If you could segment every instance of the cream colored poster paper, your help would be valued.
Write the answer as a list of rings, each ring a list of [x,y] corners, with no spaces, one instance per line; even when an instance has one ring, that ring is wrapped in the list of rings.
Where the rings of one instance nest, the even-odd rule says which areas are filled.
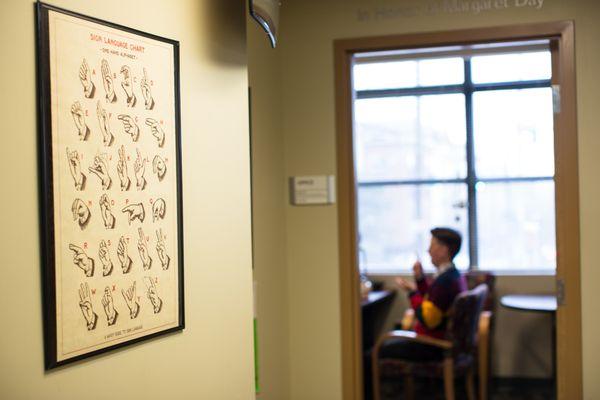
[[[174,48],[171,44],[50,10],[48,14],[48,33],[52,139],[52,167],[56,309],[56,358],[58,362],[180,326],[178,210],[175,73]]]

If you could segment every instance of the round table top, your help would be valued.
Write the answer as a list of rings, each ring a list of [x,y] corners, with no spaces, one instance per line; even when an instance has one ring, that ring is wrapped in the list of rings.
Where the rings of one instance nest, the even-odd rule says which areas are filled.
[[[508,295],[502,296],[500,301],[503,306],[508,308],[525,311],[550,312],[555,312],[557,309],[557,301],[555,295],[518,295]]]

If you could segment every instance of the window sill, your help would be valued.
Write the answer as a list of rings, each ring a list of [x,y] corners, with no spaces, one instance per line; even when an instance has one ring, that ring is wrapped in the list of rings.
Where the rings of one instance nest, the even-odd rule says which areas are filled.
[[[500,270],[494,270],[478,269],[473,271],[485,273],[487,272],[497,276],[556,276],[556,270],[546,269],[534,269],[512,270],[508,269]],[[362,272],[369,277],[377,277],[396,276],[409,277],[413,276],[412,271],[404,270],[389,270],[381,271],[373,270],[375,271]],[[467,270],[460,270],[461,274],[467,272]],[[425,271],[426,274],[433,273],[433,271]]]

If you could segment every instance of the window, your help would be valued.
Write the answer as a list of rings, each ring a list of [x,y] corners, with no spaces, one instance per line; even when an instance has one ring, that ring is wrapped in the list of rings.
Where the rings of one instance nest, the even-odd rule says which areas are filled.
[[[555,270],[556,261],[554,207],[554,147],[550,52],[546,41],[524,43],[510,43],[380,54],[372,53],[355,55],[353,71],[354,105],[354,143],[358,192],[359,260],[362,272],[396,272],[410,270],[415,258],[420,258],[426,267],[431,267],[427,251],[430,227],[451,226],[463,234],[463,246],[455,261],[460,269],[475,268],[497,270]]]

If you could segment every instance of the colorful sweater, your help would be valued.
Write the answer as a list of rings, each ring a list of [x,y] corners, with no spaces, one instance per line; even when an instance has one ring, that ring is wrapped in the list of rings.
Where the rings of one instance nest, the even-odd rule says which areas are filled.
[[[416,333],[438,338],[444,338],[447,320],[447,314],[455,299],[458,294],[466,290],[466,283],[464,278],[456,268],[453,266],[433,280],[423,278],[417,281],[417,290],[413,292],[409,295],[411,304],[414,311],[416,319],[415,328]]]

